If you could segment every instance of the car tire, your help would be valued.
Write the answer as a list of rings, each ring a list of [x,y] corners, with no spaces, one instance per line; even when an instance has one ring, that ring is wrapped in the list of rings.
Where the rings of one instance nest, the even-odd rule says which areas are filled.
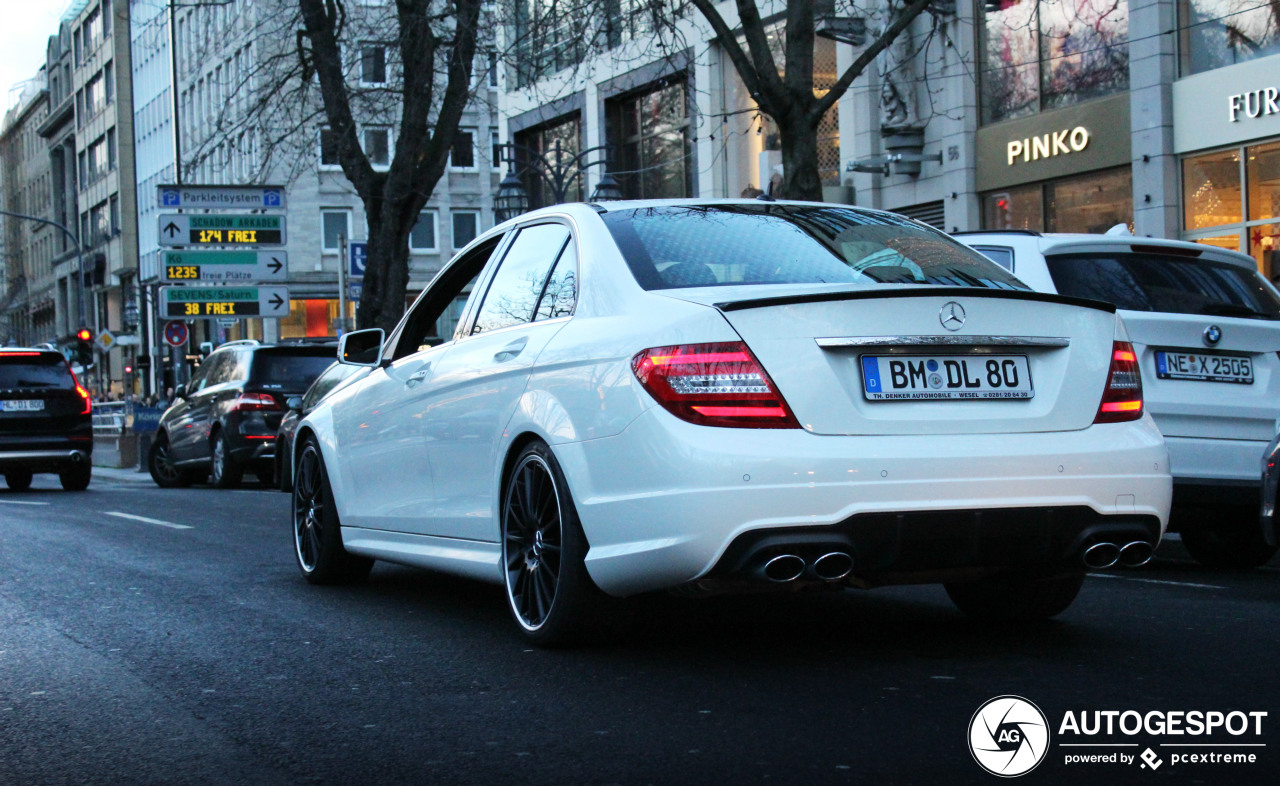
[[[161,488],[177,488],[189,486],[191,482],[189,473],[173,465],[170,446],[167,436],[160,434],[153,442],[148,453],[147,463],[150,474],[154,482]]]
[[[566,479],[548,445],[534,441],[518,455],[504,481],[500,516],[504,586],[508,605],[524,635],[537,646],[552,647],[580,643],[597,630],[607,596],[593,583],[584,565],[588,547]]]
[[[211,466],[211,484],[217,489],[234,489],[240,486],[243,475],[243,468],[237,464],[231,454],[224,432],[220,430],[215,435],[211,444],[212,461]]]
[[[292,499],[292,513],[295,555],[300,571],[309,583],[320,585],[348,583],[362,580],[367,577],[375,560],[350,554],[343,545],[339,518],[322,456],[316,441],[308,439],[300,451]]]
[[[26,470],[19,469],[17,470],[11,470],[4,473],[5,480],[8,487],[11,491],[20,492],[28,490],[32,484],[33,476],[33,472]]]
[[[953,603],[966,615],[977,620],[1001,622],[1022,622],[1048,619],[1066,610],[1077,597],[1086,575],[1084,570],[1074,570],[1064,573],[1049,575],[1026,573],[1002,573],[971,582],[946,583],[945,588]]]
[[[92,465],[87,463],[77,464],[63,470],[59,474],[60,483],[65,491],[85,491],[90,484],[92,475]]]
[[[1267,543],[1256,518],[1242,515],[1224,518],[1211,524],[1201,523],[1184,527],[1180,532],[1182,543],[1192,558],[1205,567],[1238,570],[1256,568],[1266,563],[1276,554],[1278,547]]]

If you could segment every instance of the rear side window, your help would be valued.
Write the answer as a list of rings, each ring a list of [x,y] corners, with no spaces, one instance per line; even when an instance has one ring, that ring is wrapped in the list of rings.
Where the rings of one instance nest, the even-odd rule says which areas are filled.
[[[305,390],[335,361],[336,349],[318,350],[313,354],[265,349],[259,349],[254,354],[251,382],[261,386],[298,390]]]
[[[1014,268],[1014,253],[1012,248],[997,246],[972,246],[974,250],[982,254],[1006,270],[1013,272]]]
[[[1280,319],[1280,300],[1256,272],[1208,260],[1150,254],[1073,254],[1047,257],[1047,266],[1059,294],[1109,302],[1124,310],[1254,318],[1273,320]]]
[[[72,390],[75,386],[73,378],[64,358],[60,354],[39,352],[26,353],[0,351],[0,390],[11,389],[53,389]]]
[[[905,218],[842,207],[814,207],[762,203],[742,205],[672,206],[613,211],[601,215],[639,284],[647,290],[757,284],[847,284],[870,287],[885,284],[952,286],[1026,290],[1026,285],[988,259],[943,234]]]
[[[548,275],[570,236],[569,228],[557,223],[537,225],[521,229],[499,266],[487,291],[472,333],[481,333],[531,321],[547,280]]]

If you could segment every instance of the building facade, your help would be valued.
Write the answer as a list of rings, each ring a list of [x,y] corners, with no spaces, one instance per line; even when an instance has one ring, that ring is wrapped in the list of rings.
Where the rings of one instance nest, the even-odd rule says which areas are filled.
[[[0,326],[0,344],[32,345],[53,339],[55,317],[52,261],[55,249],[54,229],[43,223],[13,216],[0,216],[3,220],[4,252],[3,322]],[[0,175],[3,179],[3,209],[9,212],[46,219],[51,219],[51,177],[49,159],[38,131],[48,111],[50,97],[43,67],[36,76],[21,86],[16,103],[5,115],[0,130]]]

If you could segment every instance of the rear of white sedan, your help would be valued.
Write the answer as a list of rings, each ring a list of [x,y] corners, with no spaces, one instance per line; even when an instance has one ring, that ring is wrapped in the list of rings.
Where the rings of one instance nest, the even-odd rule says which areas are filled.
[[[710,592],[942,583],[963,612],[986,618],[1033,619],[1056,615],[1075,599],[1087,568],[1148,561],[1167,524],[1171,485],[1163,439],[1144,410],[1136,358],[1113,308],[1094,302],[1034,293],[993,263],[928,227],[894,215],[841,206],[756,201],[563,206],[521,217],[489,258],[450,341],[441,347],[415,347],[438,358],[430,368],[448,368],[450,356],[483,336],[485,305],[520,234],[551,223],[563,225],[575,258],[573,305],[558,327],[538,326],[540,310],[488,334],[495,348],[537,345],[537,355],[500,385],[478,368],[437,390],[396,334],[368,355],[379,370],[313,412],[299,436],[313,451],[327,482],[342,520],[340,550],[352,559],[376,557],[501,581],[518,624],[535,642],[554,643],[586,628],[601,597],[670,589]],[[352,471],[344,439],[360,446],[381,413],[396,411],[407,427],[440,411],[472,414],[425,431],[434,498],[411,523],[370,517],[368,510],[404,511],[376,485],[377,466]],[[417,380],[414,404],[359,399],[383,375]],[[303,532],[314,501],[295,493],[295,524],[303,573],[315,580],[325,545],[315,539],[309,571]],[[454,498],[481,465],[484,491],[468,509]],[[525,288],[546,297],[556,273],[528,274]],[[411,455],[404,439],[360,455]],[[358,427],[344,433],[344,406],[361,412]]]

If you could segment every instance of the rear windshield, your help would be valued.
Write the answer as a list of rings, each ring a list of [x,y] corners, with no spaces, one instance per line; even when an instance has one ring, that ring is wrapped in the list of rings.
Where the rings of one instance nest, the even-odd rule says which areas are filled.
[[[1238,317],[1273,320],[1280,319],[1280,302],[1275,293],[1256,272],[1214,261],[1153,254],[1073,254],[1048,257],[1046,262],[1059,294],[1106,301],[1126,310]]]
[[[762,204],[756,205],[675,206],[613,211],[601,215],[637,281],[645,290],[761,284],[850,284],[860,286],[888,284],[955,286],[1027,290],[1025,285],[993,262],[939,232],[899,216],[864,212],[849,208]]]
[[[306,352],[299,352],[295,350],[276,350],[266,349],[255,352],[251,376],[252,382],[265,387],[278,387],[282,389],[302,391],[309,387],[336,359],[336,348],[317,348]]]
[[[59,389],[69,390],[74,388],[74,380],[63,357],[56,353],[10,353],[0,350],[0,390],[24,388]]]

